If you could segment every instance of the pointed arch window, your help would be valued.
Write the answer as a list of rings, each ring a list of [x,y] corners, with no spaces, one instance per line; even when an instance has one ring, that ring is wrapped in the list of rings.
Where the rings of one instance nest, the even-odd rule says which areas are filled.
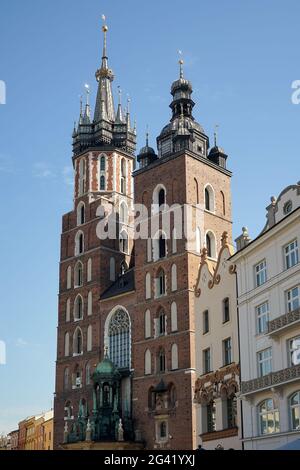
[[[165,335],[166,333],[166,316],[164,311],[162,309],[159,313],[158,320],[159,326],[159,330],[158,328],[159,335]]]
[[[69,369],[67,366],[64,371],[64,390],[68,390],[69,388]]]
[[[165,203],[166,196],[165,198],[165,192],[164,188],[162,188],[159,190],[158,197],[158,203],[160,210],[161,208]]]
[[[77,225],[81,225],[85,223],[85,206],[83,202],[80,202],[77,207]]]
[[[75,283],[75,287],[79,287],[82,286],[83,282],[83,266],[81,262],[78,262],[75,267],[75,280],[74,278]]]
[[[157,282],[157,296],[161,296],[165,295],[166,291],[165,280],[165,273],[163,269],[160,269],[158,273]]]
[[[206,237],[206,242],[207,256],[211,258],[216,258],[216,243],[214,234],[211,232],[207,232]]]
[[[210,197],[209,192],[207,188],[205,188],[205,209],[209,211],[210,211]]]
[[[124,230],[123,229],[120,235],[120,251],[127,254],[128,252],[128,236],[126,231]]]
[[[166,255],[166,240],[164,235],[162,233],[159,238],[159,258],[164,258]]]
[[[211,185],[209,184],[207,184],[204,191],[205,207],[206,210],[212,212],[214,212],[215,208],[215,204],[214,191]]]
[[[126,179],[127,173],[126,164],[126,160],[123,158],[121,161],[121,192],[122,194],[126,194]]]
[[[105,156],[101,156],[100,163],[100,171],[105,171],[106,169],[106,160]]]
[[[109,351],[109,355],[112,362],[117,365],[117,367],[125,369],[129,369],[131,362],[131,331],[130,320],[129,316],[125,310],[120,309],[115,312],[110,321],[108,329]]]
[[[160,373],[164,373],[166,369],[166,364],[165,351],[162,349],[160,349],[158,357],[158,369]]]
[[[81,232],[77,232],[75,239],[75,256],[77,256],[83,253],[84,251],[84,236],[82,232],[80,231]]]
[[[100,180],[100,190],[103,191],[106,189],[106,183],[105,176],[103,175],[101,175]]]
[[[80,328],[77,328],[75,331],[74,335],[73,344],[73,354],[76,355],[81,355],[83,352],[83,337],[82,332]]]
[[[78,295],[75,300],[74,305],[74,320],[77,321],[82,319],[83,317],[83,300],[81,296],[82,295]]]

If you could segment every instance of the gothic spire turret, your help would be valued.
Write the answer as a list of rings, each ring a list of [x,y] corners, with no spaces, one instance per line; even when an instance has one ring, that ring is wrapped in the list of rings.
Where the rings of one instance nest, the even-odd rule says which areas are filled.
[[[115,115],[112,90],[111,85],[114,78],[112,70],[108,67],[107,46],[107,35],[108,27],[104,23],[102,30],[104,35],[102,60],[101,67],[96,72],[96,79],[98,82],[98,91],[97,96],[94,116],[94,120],[96,123],[100,121],[102,117],[102,107],[101,103],[103,100],[105,108],[105,112],[109,121],[113,122],[115,119]],[[101,18],[105,21],[105,16]]]

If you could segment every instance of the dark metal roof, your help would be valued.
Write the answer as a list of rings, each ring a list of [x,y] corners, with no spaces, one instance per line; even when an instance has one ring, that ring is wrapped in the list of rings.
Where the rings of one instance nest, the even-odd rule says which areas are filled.
[[[100,300],[106,299],[132,291],[135,289],[134,276],[134,270],[132,267],[131,269],[127,271],[114,282],[105,292],[101,295]]]

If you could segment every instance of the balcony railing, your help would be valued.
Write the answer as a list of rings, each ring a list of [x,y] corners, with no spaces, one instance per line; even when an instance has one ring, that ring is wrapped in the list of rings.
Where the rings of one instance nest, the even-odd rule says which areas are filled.
[[[295,322],[299,322],[300,320],[300,308],[297,309],[290,312],[282,315],[268,322],[268,329],[267,333],[269,334],[273,334],[279,331],[280,330],[293,325]]]
[[[269,374],[262,377],[242,382],[241,385],[241,390],[242,394],[250,394],[268,388],[273,387],[289,382],[300,379],[300,365],[296,365],[291,367],[280,370]]]

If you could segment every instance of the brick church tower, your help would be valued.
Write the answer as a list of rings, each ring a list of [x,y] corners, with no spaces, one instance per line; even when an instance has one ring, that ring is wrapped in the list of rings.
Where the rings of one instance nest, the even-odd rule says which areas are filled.
[[[124,442],[141,443],[147,448],[192,449],[197,443],[193,399],[195,375],[195,326],[194,291],[200,260],[200,249],[205,246],[211,259],[216,260],[222,233],[227,230],[231,241],[231,208],[230,173],[226,168],[227,155],[216,143],[209,151],[209,138],[193,116],[192,84],[184,77],[181,61],[179,78],[172,84],[171,121],[163,129],[157,140],[158,153],[149,146],[148,140],[137,156],[139,168],[135,170],[136,131],[130,126],[129,105],[124,115],[120,100],[115,112],[112,90],[113,73],[108,64],[106,41],[107,27],[103,25],[104,39],[102,62],[96,73],[98,90],[93,118],[91,114],[88,91],[85,107],[81,106],[79,120],[73,131],[74,209],[63,216],[62,222],[54,430],[54,448],[84,441],[103,442],[119,441],[124,434]],[[133,221],[133,202],[136,210]]]
[[[127,112],[123,113],[120,99],[115,113],[112,90],[113,72],[109,67],[106,46],[107,27],[103,25],[104,41],[102,63],[96,74],[98,90],[93,119],[91,115],[88,90],[85,108],[81,106],[78,124],[73,130],[73,162],[75,182],[74,189],[74,206],[72,211],[64,215],[62,221],[57,352],[54,429],[56,449],[64,440],[64,429],[70,432],[75,418],[81,414],[84,418],[93,407],[93,388],[91,375],[97,364],[103,356],[104,346],[102,318],[99,314],[99,300],[102,293],[114,283],[119,274],[132,267],[132,251],[133,247],[132,228],[128,214],[132,206],[133,188],[131,175],[134,169],[135,160],[133,155],[136,147],[136,131],[131,127],[128,102]],[[97,234],[97,225],[101,219],[105,221],[109,213],[115,224],[117,234],[102,240]]]
[[[173,98],[171,103],[172,117],[170,123],[165,126],[157,139],[158,155],[147,144],[138,156],[140,167],[134,174],[135,203],[146,205],[144,222],[150,238],[135,240],[135,273],[137,302],[133,335],[133,359],[134,363],[133,400],[135,424],[150,448],[190,449],[196,446],[196,431],[193,401],[193,387],[195,376],[195,320],[193,288],[196,280],[200,258],[200,249],[206,245],[209,258],[216,259],[222,233],[226,231],[231,235],[231,208],[230,173],[226,168],[227,155],[216,145],[209,151],[209,140],[202,128],[193,117],[192,85],[183,75],[182,61],[180,61],[180,77],[172,84],[171,91]]]

